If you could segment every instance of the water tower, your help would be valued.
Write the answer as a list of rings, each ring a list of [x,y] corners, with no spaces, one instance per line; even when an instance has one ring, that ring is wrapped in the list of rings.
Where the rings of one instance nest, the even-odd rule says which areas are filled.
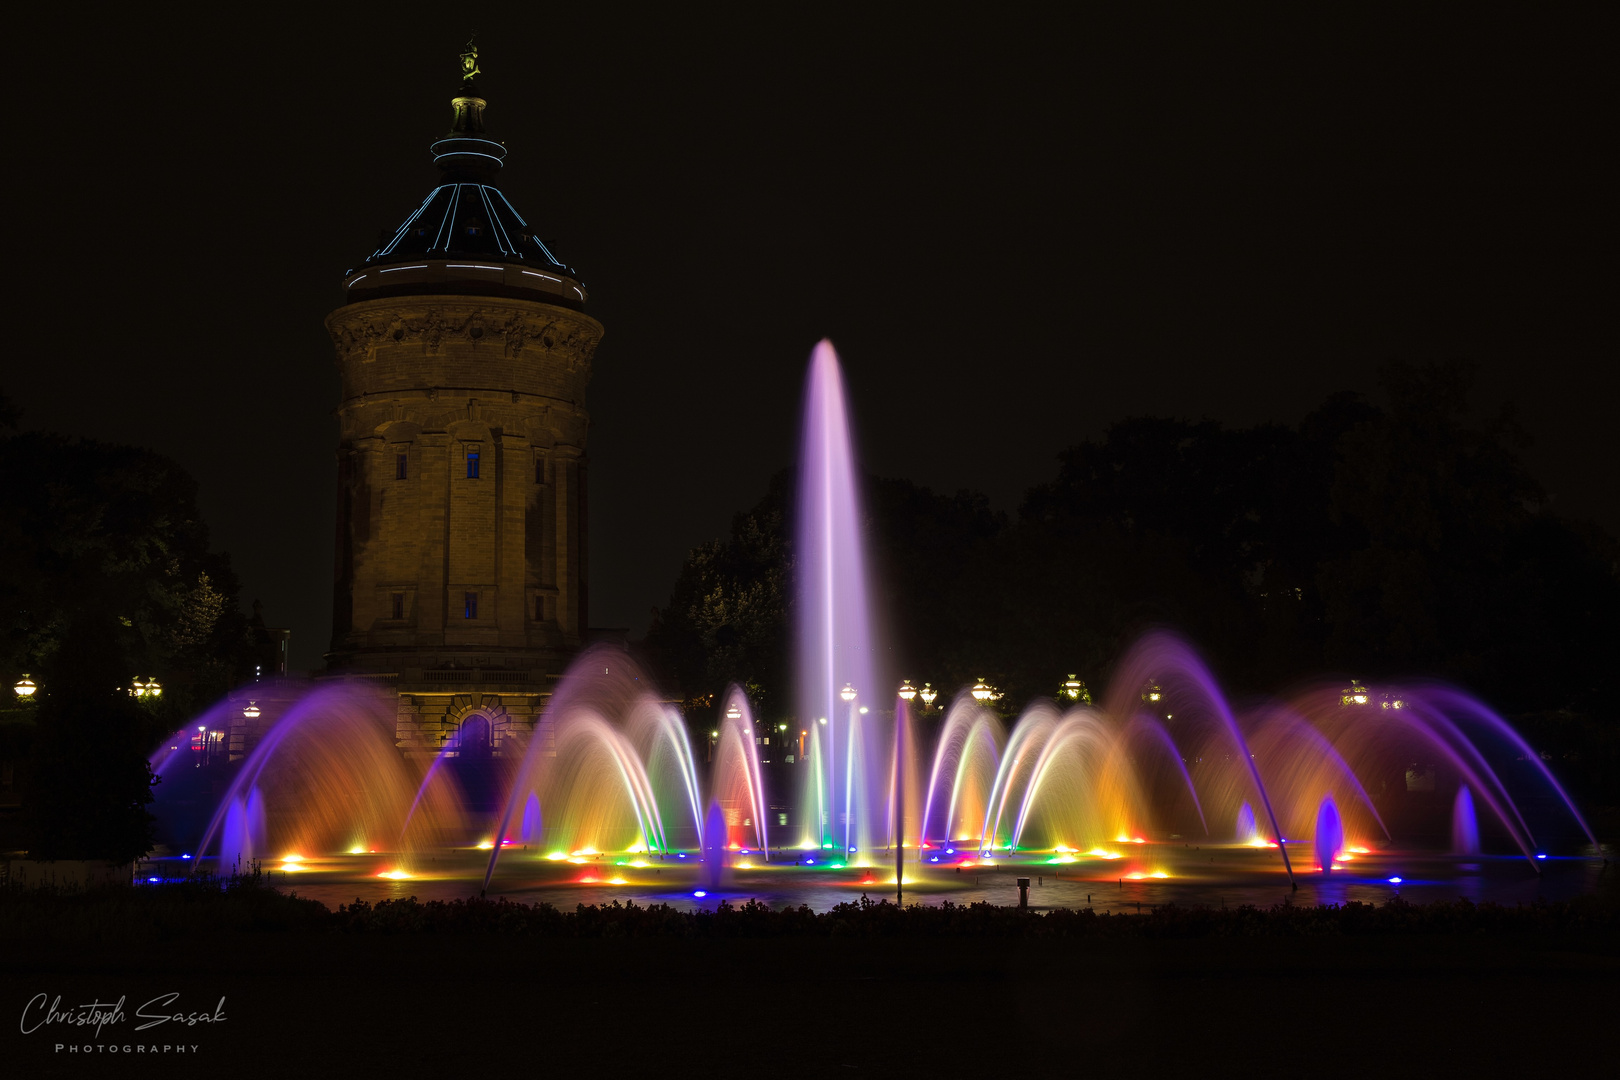
[[[558,259],[497,183],[507,147],[486,132],[476,49],[468,45],[450,131],[430,146],[441,178],[420,204],[343,283],[344,303],[326,318],[341,375],[333,638],[326,662],[333,674],[378,680],[399,694],[398,738],[407,753],[497,754],[506,735],[533,727],[554,681],[583,642],[587,621],[586,391],[603,326],[585,313],[587,293],[576,272]]]

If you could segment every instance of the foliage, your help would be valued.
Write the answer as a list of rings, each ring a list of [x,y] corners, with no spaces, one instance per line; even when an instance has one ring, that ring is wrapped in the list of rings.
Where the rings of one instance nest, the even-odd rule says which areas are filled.
[[[223,931],[402,936],[479,935],[597,939],[967,938],[1136,939],[1459,936],[1468,938],[1533,936],[1566,941],[1598,937],[1610,942],[1620,930],[1620,909],[1610,891],[1566,901],[1509,906],[1460,900],[1417,905],[1397,898],[1378,904],[1212,908],[1168,905],[1130,913],[1064,909],[1037,911],[981,903],[902,906],[865,897],[818,912],[801,905],[776,909],[754,900],[698,910],[664,904],[578,905],[570,912],[546,903],[527,904],[504,899],[354,901],[331,912],[318,902],[270,889],[257,871],[247,874],[134,887],[115,886],[80,892],[0,889],[0,940],[19,934],[128,941],[143,936],[169,937]]]
[[[97,617],[81,611],[49,659],[38,695],[30,795],[26,808],[28,852],[35,859],[102,859],[120,865],[145,855],[153,844],[153,819],[146,808],[153,800],[151,785],[156,782],[147,761],[150,717],[128,690],[132,675],[116,646],[115,624],[110,616]]]
[[[1227,429],[1213,422],[1146,417],[1126,420],[1060,454],[1056,478],[1029,490],[1014,522],[992,513],[981,495],[941,496],[900,480],[869,481],[864,492],[873,583],[891,675],[933,681],[947,693],[984,675],[1015,704],[1048,694],[1067,671],[1102,686],[1118,652],[1153,625],[1173,625],[1201,646],[1230,691],[1265,693],[1325,672],[1365,679],[1435,675],[1462,684],[1508,712],[1572,710],[1613,720],[1620,636],[1620,547],[1593,525],[1561,519],[1516,457],[1524,439],[1506,415],[1478,424],[1468,421],[1469,366],[1386,367],[1386,408],[1348,392],[1333,395],[1298,425]],[[778,475],[766,500],[738,521],[731,540],[694,551],[652,637],[687,694],[716,692],[724,679],[756,678],[772,702],[787,698],[791,548],[787,525],[792,478]],[[727,649],[721,629],[753,647]]]
[[[209,551],[207,531],[196,505],[196,483],[175,463],[147,450],[39,433],[23,433],[0,439],[0,496],[7,511],[0,517],[0,674],[13,681],[24,671],[36,676],[53,662],[71,625],[82,617],[113,620],[116,628],[108,644],[135,676],[156,677],[165,688],[161,699],[146,703],[156,739],[225,691],[249,655],[247,624],[237,607],[237,583],[226,555]]]
[[[667,606],[656,612],[647,646],[683,692],[690,707],[715,707],[729,683],[753,687],[752,703],[778,714],[790,708],[787,678],[790,651],[789,628],[792,565],[786,529],[787,473],[779,473],[772,481],[769,493],[756,507],[734,517],[730,540],[715,540],[691,551]]]

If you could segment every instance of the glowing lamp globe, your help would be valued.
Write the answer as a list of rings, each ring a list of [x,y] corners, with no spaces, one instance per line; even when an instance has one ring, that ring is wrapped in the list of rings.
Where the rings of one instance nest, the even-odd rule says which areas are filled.
[[[248,719],[257,719],[261,714],[261,710],[257,707],[256,702],[250,701],[248,705],[243,710],[243,716]]]
[[[904,680],[898,691],[898,696],[909,703],[919,695],[917,689],[910,684],[909,680]]]
[[[857,692],[850,683],[846,683],[846,685],[840,693],[841,698],[846,702],[853,702],[857,696]]]
[[[996,696],[994,689],[987,684],[982,678],[972,687],[970,692],[974,699],[981,702],[986,702],[994,699]]]
[[[1351,686],[1341,692],[1341,706],[1358,706],[1367,704],[1370,698],[1367,688],[1356,680],[1352,680]]]
[[[937,692],[932,688],[930,683],[925,683],[924,688],[918,693],[926,708],[931,706],[937,697]]]
[[[727,708],[725,715],[728,720],[737,720],[741,718],[741,712],[740,707],[734,703]]]
[[[1072,701],[1084,700],[1090,702],[1090,697],[1083,681],[1079,680],[1076,674],[1070,674],[1068,678],[1060,688],[1060,696],[1065,697]]]
[[[37,686],[26,673],[24,674],[14,686],[14,692],[21,699],[26,700],[36,693]]]
[[[1143,691],[1141,697],[1144,702],[1156,703],[1162,700],[1162,690],[1156,682],[1149,681]]]

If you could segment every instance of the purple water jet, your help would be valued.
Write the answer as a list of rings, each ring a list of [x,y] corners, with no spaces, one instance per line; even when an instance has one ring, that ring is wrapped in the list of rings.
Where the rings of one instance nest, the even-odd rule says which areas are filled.
[[[869,766],[888,757],[873,740],[875,724],[866,719],[863,703],[888,704],[890,693],[874,661],[856,468],[842,376],[833,346],[823,339],[814,350],[809,368],[799,471],[796,570],[798,585],[798,696],[803,719],[821,728],[815,743],[818,760],[801,795],[802,819],[812,823],[801,843],[870,852],[886,823],[881,791],[873,788],[884,777]]]
[[[1476,813],[1471,794],[1467,786],[1460,786],[1454,799],[1452,817],[1452,852],[1461,855],[1477,855],[1481,851]]]
[[[1344,829],[1336,803],[1331,795],[1327,795],[1321,801],[1316,819],[1313,843],[1319,866],[1323,873],[1330,873],[1344,846]]]

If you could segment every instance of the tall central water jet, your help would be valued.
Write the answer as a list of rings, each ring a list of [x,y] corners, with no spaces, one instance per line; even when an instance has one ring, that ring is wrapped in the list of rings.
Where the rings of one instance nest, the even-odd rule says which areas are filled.
[[[796,559],[798,594],[799,701],[805,723],[818,729],[813,749],[818,758],[801,793],[802,844],[841,851],[870,852],[875,832],[886,824],[870,778],[884,776],[873,739],[874,715],[862,711],[889,701],[874,666],[865,564],[860,535],[861,516],[846,399],[837,355],[825,339],[814,350],[809,369],[799,472]]]

